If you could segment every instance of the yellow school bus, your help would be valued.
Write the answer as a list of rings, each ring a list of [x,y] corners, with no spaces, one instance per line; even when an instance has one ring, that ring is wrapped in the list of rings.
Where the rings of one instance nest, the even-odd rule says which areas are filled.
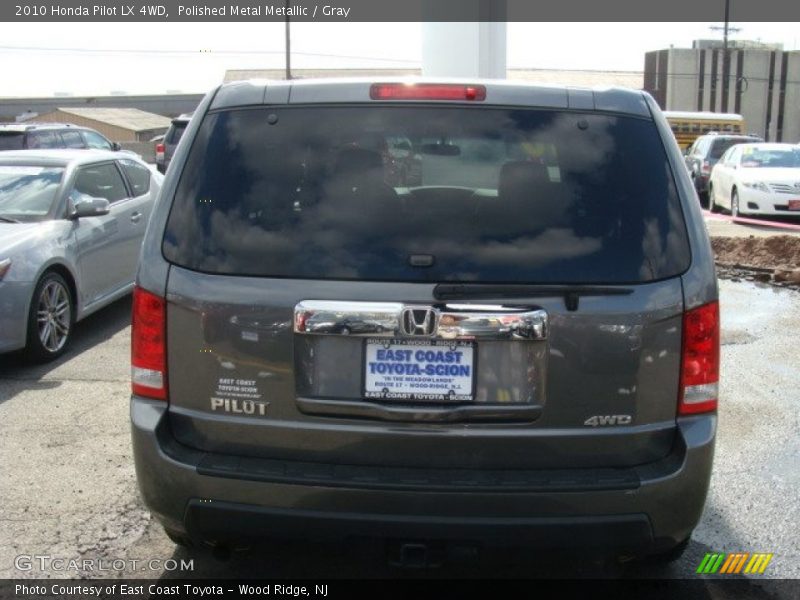
[[[740,114],[726,113],[671,111],[664,111],[664,115],[669,123],[677,141],[682,150],[688,148],[698,136],[713,132],[739,134],[746,133],[744,118]]]

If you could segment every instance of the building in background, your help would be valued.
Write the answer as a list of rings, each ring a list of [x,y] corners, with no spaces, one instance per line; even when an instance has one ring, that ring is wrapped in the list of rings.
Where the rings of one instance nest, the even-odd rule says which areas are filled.
[[[769,141],[800,142],[800,51],[783,51],[782,45],[748,41],[729,41],[726,61],[722,42],[717,40],[698,40],[689,48],[671,48],[646,53],[644,68],[644,89],[652,94],[662,109],[676,111],[704,111],[741,114],[744,118],[748,131],[759,135]]]
[[[502,0],[460,0],[459,8],[464,7],[475,19],[468,22],[443,22],[433,19],[422,24],[422,74],[426,77],[456,77],[506,79],[507,41],[506,5]],[[424,3],[431,8],[432,17],[437,11],[436,3]]]
[[[175,117],[184,113],[192,112],[203,98],[204,94],[200,93],[191,94],[175,93],[148,95],[104,96],[72,96],[66,97],[62,94],[51,97],[25,98],[0,98],[0,122],[11,122],[29,119],[32,113],[45,114],[64,107],[87,108],[137,108],[144,111],[170,117]]]
[[[119,142],[145,142],[157,135],[164,134],[172,121],[167,117],[133,108],[61,107],[53,111],[36,117],[36,122],[49,122],[68,123],[91,128],[96,130],[112,141]]]

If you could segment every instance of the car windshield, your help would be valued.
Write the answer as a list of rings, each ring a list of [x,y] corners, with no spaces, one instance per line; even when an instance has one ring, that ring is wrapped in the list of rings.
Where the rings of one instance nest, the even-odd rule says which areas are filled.
[[[17,150],[23,148],[24,132],[0,132],[0,150]]]
[[[364,106],[245,109],[213,113],[204,119],[184,169],[165,234],[164,254],[172,262],[205,272],[280,277],[407,281],[541,282],[553,283],[650,281],[676,275],[688,267],[689,255],[684,222],[664,147],[652,120],[604,114],[528,109]]]
[[[748,148],[744,150],[741,162],[742,168],[800,168],[800,148],[784,149],[770,149]]]
[[[45,219],[50,212],[63,176],[64,168],[33,166],[0,165],[0,216],[6,219],[11,219],[21,221],[33,221]]]

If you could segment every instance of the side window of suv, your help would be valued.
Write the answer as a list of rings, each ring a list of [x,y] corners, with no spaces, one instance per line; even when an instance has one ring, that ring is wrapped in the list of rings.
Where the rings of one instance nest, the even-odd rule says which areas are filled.
[[[113,145],[103,136],[93,131],[84,130],[82,133],[88,147],[88,148],[97,149],[111,150]]]
[[[60,133],[62,142],[64,147],[69,148],[76,148],[81,149],[86,147],[82,137],[78,131],[70,130],[65,130]]]
[[[82,194],[97,198],[106,198],[111,204],[129,197],[125,185],[118,169],[112,163],[106,163],[84,167],[79,170],[74,183],[73,193]]]
[[[133,196],[136,197],[146,194],[149,190],[150,186],[150,171],[142,165],[132,160],[124,159],[119,161],[131,187],[133,192]]]
[[[27,148],[32,149],[41,149],[58,148],[63,147],[60,138],[56,132],[52,131],[31,131],[28,134]]]

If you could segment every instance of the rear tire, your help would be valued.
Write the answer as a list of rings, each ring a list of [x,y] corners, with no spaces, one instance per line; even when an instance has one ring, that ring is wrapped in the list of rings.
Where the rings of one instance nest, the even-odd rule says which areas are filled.
[[[55,359],[64,353],[70,341],[75,319],[74,302],[67,281],[57,272],[51,271],[44,274],[35,287],[30,306],[28,317],[26,351],[28,358],[36,362],[47,362]]]
[[[740,216],[739,205],[739,197],[737,189],[733,189],[731,195],[731,214],[734,219],[738,218]]]

